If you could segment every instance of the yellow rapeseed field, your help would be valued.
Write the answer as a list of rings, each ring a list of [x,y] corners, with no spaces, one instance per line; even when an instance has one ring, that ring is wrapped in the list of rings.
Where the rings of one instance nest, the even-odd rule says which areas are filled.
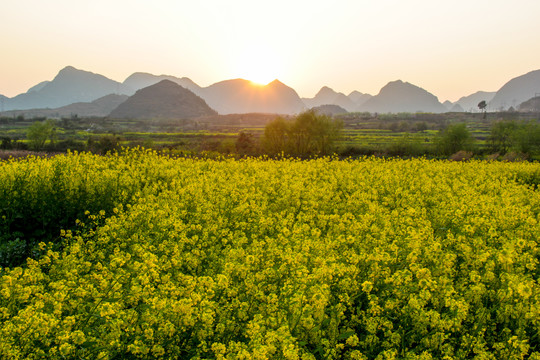
[[[48,159],[0,162],[0,215],[4,254],[31,256],[20,264],[0,269],[0,359],[114,359],[133,358],[228,359],[540,359],[540,226],[539,163],[519,163],[365,159],[345,161],[328,158],[312,160],[228,159],[211,160],[162,157],[150,151],[134,150],[103,157],[87,154],[67,154]],[[22,232],[20,222],[37,224],[29,236]]]

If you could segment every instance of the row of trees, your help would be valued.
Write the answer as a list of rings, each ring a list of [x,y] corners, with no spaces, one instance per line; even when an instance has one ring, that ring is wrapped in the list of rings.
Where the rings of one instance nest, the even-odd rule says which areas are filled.
[[[510,120],[493,122],[489,135],[485,140],[485,145],[479,148],[477,140],[464,123],[451,124],[438,132],[433,143],[424,141],[420,136],[403,136],[394,144],[388,145],[387,155],[408,156],[417,156],[425,154],[444,156],[449,156],[460,151],[479,152],[504,155],[510,152],[535,156],[540,155],[540,125],[537,121],[529,122]],[[336,144],[340,137],[344,122],[310,110],[290,119],[278,117],[268,123],[261,138],[257,138],[252,134],[241,132],[236,140],[233,151],[240,155],[255,155],[266,154],[271,156],[282,155],[304,157],[328,155],[338,151]],[[27,130],[28,147],[33,150],[53,149],[61,152],[63,143],[58,140],[55,120],[35,121]],[[104,153],[119,147],[119,138],[113,135],[108,136],[92,137],[83,145],[71,140],[64,140],[68,147],[73,143],[71,149]],[[15,148],[10,138],[2,138],[0,148],[4,149]],[[369,155],[370,149],[365,149]],[[376,152],[381,149],[371,149]]]
[[[511,151],[529,154],[540,154],[540,124],[531,122],[501,121],[493,124],[488,141],[491,148],[494,152],[498,152],[504,154]]]
[[[536,122],[518,122],[513,121],[499,121],[492,124],[489,135],[486,139],[486,146],[483,150],[493,154],[505,155],[509,152],[532,156],[540,154],[540,124]],[[454,124],[439,132],[435,142],[436,148],[441,155],[449,155],[454,154],[460,150],[471,151],[475,150],[476,140],[467,128],[465,124]]]

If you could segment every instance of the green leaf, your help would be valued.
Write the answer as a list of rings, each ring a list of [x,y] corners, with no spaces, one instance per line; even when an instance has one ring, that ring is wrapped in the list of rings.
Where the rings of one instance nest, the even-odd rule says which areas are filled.
[[[355,331],[348,331],[343,333],[338,336],[338,340],[343,340],[348,338],[356,333]]]

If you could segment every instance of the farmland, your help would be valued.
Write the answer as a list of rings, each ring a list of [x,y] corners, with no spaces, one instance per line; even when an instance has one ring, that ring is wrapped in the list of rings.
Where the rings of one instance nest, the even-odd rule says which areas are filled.
[[[422,159],[394,160],[361,157],[355,160],[320,158],[312,160],[253,158],[238,160],[162,156],[153,151],[134,149],[106,156],[70,153],[49,157],[0,162],[1,269],[0,274],[0,358],[87,358],[344,359],[540,359],[540,335],[539,238],[540,230],[540,165],[535,162],[454,162]]]
[[[238,155],[237,142],[241,133],[248,134],[252,143],[245,155],[261,155],[266,153],[261,140],[264,134],[265,126],[277,116],[269,114],[240,114],[238,115],[212,116],[188,120],[171,119],[125,120],[102,118],[65,118],[53,121],[54,136],[38,149],[52,152],[64,152],[68,149],[101,153],[125,147],[141,146],[175,154],[225,154]],[[481,114],[467,113],[425,114],[420,113],[384,114],[350,113],[335,116],[335,119],[343,124],[343,129],[333,152],[343,157],[370,155],[393,156],[416,156],[441,157],[436,148],[437,135],[447,127],[457,124],[465,124],[474,141],[474,146],[470,149],[479,159],[500,151],[489,144],[492,127],[497,123],[513,121],[518,124],[526,123],[533,124],[538,128],[538,114],[508,113],[494,113],[489,115],[487,119],[482,119]],[[17,118],[0,118],[1,149],[33,149],[37,148],[27,138],[28,129],[35,123],[46,119],[26,119],[21,116]],[[528,158],[537,158],[540,154],[528,154]],[[513,152],[521,152],[514,148]],[[450,154],[443,154],[446,158]]]

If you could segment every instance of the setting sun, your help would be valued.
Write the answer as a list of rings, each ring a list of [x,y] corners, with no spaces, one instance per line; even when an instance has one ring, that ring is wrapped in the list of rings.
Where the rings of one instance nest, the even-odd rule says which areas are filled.
[[[265,85],[280,77],[281,67],[281,60],[277,53],[271,49],[258,45],[245,48],[235,56],[234,63],[235,73],[239,77],[249,80],[256,84]]]

